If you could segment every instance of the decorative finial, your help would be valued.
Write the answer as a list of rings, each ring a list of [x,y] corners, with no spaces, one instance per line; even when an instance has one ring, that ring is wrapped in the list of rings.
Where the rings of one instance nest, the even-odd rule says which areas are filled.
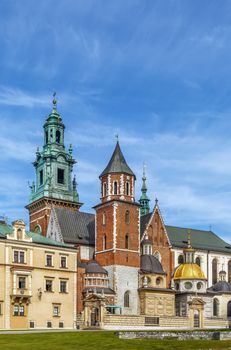
[[[117,133],[115,136],[117,142],[119,142],[119,135]]]
[[[155,201],[155,205],[158,205],[158,199],[156,197]]]
[[[72,144],[70,144],[69,149],[69,153],[72,157],[73,147],[72,149]]]
[[[53,94],[53,102],[52,100],[53,105],[53,109],[56,110],[57,106],[56,93],[55,91]]]
[[[145,175],[146,171],[146,165],[144,161],[143,163],[143,178],[146,179],[146,173]]]
[[[188,229],[188,244],[187,242],[188,248],[191,248],[191,231],[192,230]]]

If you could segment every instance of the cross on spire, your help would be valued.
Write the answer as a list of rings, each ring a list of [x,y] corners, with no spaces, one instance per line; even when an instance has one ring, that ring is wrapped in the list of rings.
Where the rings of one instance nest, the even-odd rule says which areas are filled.
[[[55,91],[53,94],[53,102],[52,100],[53,105],[53,109],[56,110],[57,106],[56,93]]]

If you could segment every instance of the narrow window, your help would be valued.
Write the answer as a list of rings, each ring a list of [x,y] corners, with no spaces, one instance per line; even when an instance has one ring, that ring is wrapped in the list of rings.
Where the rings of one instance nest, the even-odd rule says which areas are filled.
[[[43,183],[43,170],[40,170],[39,173],[39,184],[42,185]]]
[[[195,261],[198,266],[201,266],[201,262],[200,257],[197,257]]]
[[[103,250],[106,250],[107,246],[107,238],[105,234],[103,237]]]
[[[24,251],[20,251],[19,256],[19,261],[20,263],[24,263],[25,261],[25,255]]]
[[[46,280],[45,283],[45,291],[48,292],[52,292],[52,280]]]
[[[64,169],[62,169],[58,168],[57,173],[57,182],[60,184],[64,184]]]
[[[215,257],[212,261],[212,284],[218,283],[217,282],[217,260]]]
[[[116,180],[114,183],[114,195],[117,195],[118,193],[118,184]]]
[[[124,307],[129,307],[130,305],[129,291],[126,291],[124,294]]]
[[[219,313],[219,303],[218,299],[215,298],[213,301],[213,316],[217,317]]]
[[[67,281],[60,281],[60,293],[67,293]]]
[[[56,143],[60,143],[60,138],[61,134],[59,130],[57,130],[56,133]]]
[[[125,215],[125,223],[128,224],[130,223],[130,214],[129,210],[126,210]]]
[[[46,255],[46,266],[50,266],[49,267],[53,266],[52,255]]]
[[[229,260],[228,265],[228,283],[231,283],[231,260]]]
[[[184,262],[184,256],[182,254],[178,256],[178,264],[183,264]]]
[[[126,195],[129,196],[130,194],[130,184],[127,180],[126,185]]]
[[[129,249],[129,236],[130,235],[126,234],[125,239],[125,249]]]
[[[18,288],[21,289],[25,289],[26,287],[26,278],[24,277],[19,277],[18,282]]]
[[[105,197],[107,192],[107,187],[105,181],[103,184],[103,197]]]
[[[48,143],[48,132],[47,130],[45,134],[46,136],[46,140],[45,141],[47,145]]]
[[[61,259],[61,268],[66,268],[67,266],[67,258],[64,256],[62,256]]]
[[[47,328],[52,328],[52,323],[53,322],[49,321],[47,323]]]
[[[104,211],[103,216],[103,225],[106,225],[106,213]]]

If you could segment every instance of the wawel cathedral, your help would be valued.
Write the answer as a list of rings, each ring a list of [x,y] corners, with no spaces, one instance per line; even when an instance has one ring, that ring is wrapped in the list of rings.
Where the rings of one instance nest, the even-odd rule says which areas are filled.
[[[54,98],[52,111],[47,118],[44,125],[44,144],[42,149],[37,149],[34,163],[35,173],[35,180],[30,186],[31,193],[28,206],[30,231],[26,230],[23,220],[18,220],[9,225],[5,221],[0,221],[0,278],[2,282],[0,288],[0,329],[27,328],[85,328],[98,327],[106,329],[209,328],[227,328],[231,319],[231,246],[213,232],[170,226],[163,220],[157,199],[154,208],[150,210],[145,173],[143,173],[140,199],[135,198],[136,176],[125,159],[118,141],[107,165],[99,174],[101,196],[94,207],[95,214],[81,211],[82,204],[77,191],[77,180],[72,175],[74,161],[71,145],[67,151],[64,142],[64,132],[65,128]]]

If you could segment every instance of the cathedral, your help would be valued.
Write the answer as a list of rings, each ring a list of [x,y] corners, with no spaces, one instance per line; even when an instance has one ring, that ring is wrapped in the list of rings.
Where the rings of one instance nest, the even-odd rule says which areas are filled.
[[[153,327],[174,328],[216,328],[228,327],[231,319],[231,246],[212,231],[207,231],[170,226],[165,223],[157,199],[153,210],[150,209],[145,171],[143,175],[140,199],[135,198],[136,175],[127,163],[118,141],[107,165],[99,174],[99,184],[101,191],[101,196],[94,207],[94,213],[88,213],[81,210],[82,205],[77,190],[77,180],[72,175],[74,160],[71,147],[65,149],[64,136],[65,127],[57,108],[57,102],[54,97],[52,111],[47,118],[44,125],[44,144],[42,149],[37,149],[34,163],[35,173],[35,181],[30,186],[31,193],[27,208],[29,212],[30,231],[58,244],[64,244],[77,253],[76,282],[76,327],[100,327],[105,329]]]

